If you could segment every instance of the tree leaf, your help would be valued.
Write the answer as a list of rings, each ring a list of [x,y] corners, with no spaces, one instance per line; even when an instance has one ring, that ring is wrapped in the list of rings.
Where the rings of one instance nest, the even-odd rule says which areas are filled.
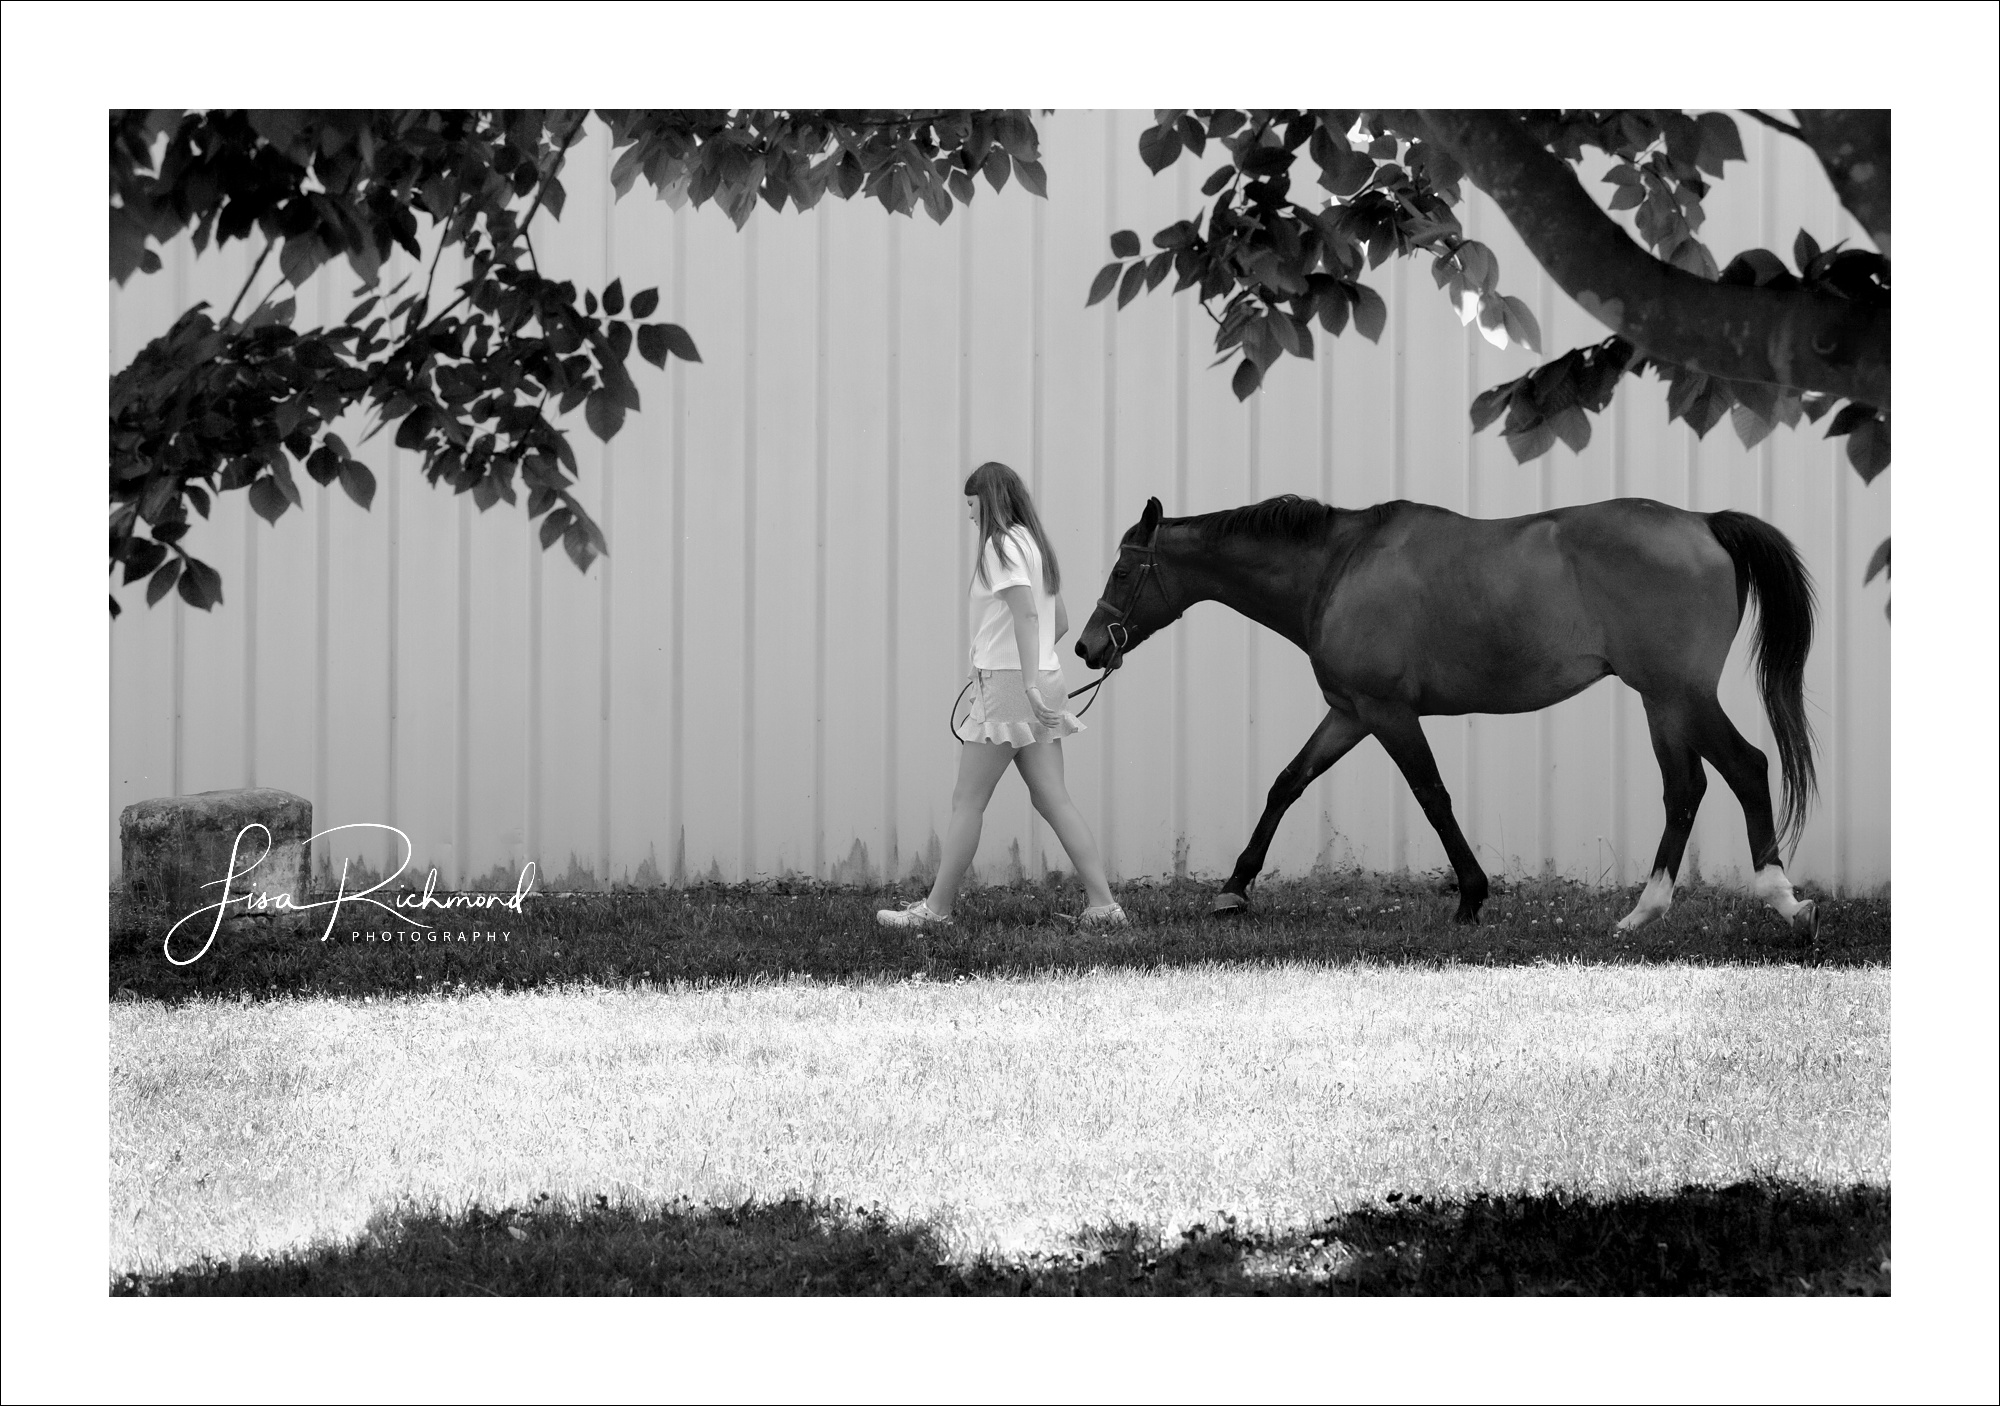
[[[265,475],[252,484],[249,490],[249,500],[254,511],[269,522],[275,523],[289,506],[289,502],[273,476]]]
[[[182,559],[175,557],[157,570],[149,581],[146,593],[147,602],[149,606],[155,605],[174,588],[182,569]]]
[[[980,168],[986,176],[992,189],[997,193],[1006,185],[1011,169],[1010,158],[1004,150],[991,150]],[[857,181],[859,169],[857,165]]]
[[[699,363],[701,358],[691,337],[684,329],[675,324],[663,324],[668,346],[673,355],[685,361]]]
[[[590,394],[586,401],[585,416],[587,424],[600,440],[608,442],[619,432],[626,412],[624,405],[618,396],[608,390],[601,389]]]
[[[1146,288],[1149,293],[1161,283],[1173,267],[1174,255],[1173,250],[1162,250],[1155,255],[1147,266]]]
[[[1292,153],[1281,146],[1259,145],[1240,155],[1238,165],[1245,174],[1254,178],[1266,178],[1277,175],[1288,170],[1292,164]]]
[[[327,258],[326,246],[315,232],[288,238],[280,254],[280,270],[284,277],[295,287],[303,285]]]
[[[1132,230],[1126,229],[1114,232],[1110,238],[1111,252],[1120,259],[1137,257],[1141,251],[1141,245],[1138,235]]]
[[[220,576],[213,568],[189,556],[178,583],[178,591],[182,598],[194,607],[207,611],[223,601]]]
[[[394,438],[396,447],[412,450],[421,448],[425,440],[433,412],[426,406],[419,405],[413,409],[403,419]]]
[[[639,327],[636,336],[636,344],[642,358],[657,367],[664,368],[670,353],[668,331],[664,325],[648,323]]]
[[[156,570],[168,555],[168,547],[158,542],[133,539],[128,545],[125,562],[124,584],[130,584]]]
[[[1888,423],[1881,419],[1872,419],[1858,427],[1848,436],[1847,451],[1850,462],[1865,483],[1869,483],[1890,465],[1890,436]]]
[[[372,471],[360,461],[349,458],[342,461],[339,470],[339,478],[341,485],[351,499],[364,510],[370,509],[376,489],[376,482]]]
[[[1133,299],[1144,285],[1147,264],[1142,260],[1133,262],[1127,269],[1121,284],[1118,299],[1118,307],[1122,309]]]
[[[1870,583],[1879,574],[1887,573],[1890,569],[1891,548],[1891,539],[1885,537],[1874,551],[1867,566],[1863,585]]]
[[[1591,439],[1591,425],[1585,412],[1578,405],[1569,405],[1557,411],[1549,417],[1547,422],[1554,432],[1573,452],[1582,453]]]
[[[1820,249],[1817,242],[1802,228],[1796,237],[1793,250],[1794,264],[1802,275],[1809,269],[1812,263],[1819,255]]]
[[[622,312],[624,307],[624,295],[622,287],[622,279],[615,279],[605,288],[602,299],[602,305],[607,315],[615,316]]]
[[[1245,400],[1258,389],[1263,374],[1254,361],[1246,356],[1240,363],[1232,378],[1232,390],[1239,401]]]
[[[560,507],[551,512],[543,522],[539,532],[539,537],[542,548],[546,550],[566,531],[574,519],[572,512],[566,507]]]
[[[1035,196],[1046,198],[1047,194],[1046,174],[1039,160],[1023,160],[1016,157],[1014,164],[1016,174],[1024,188]]]
[[[1542,421],[1525,430],[1505,435],[1505,440],[1518,463],[1526,463],[1550,452],[1556,440],[1556,431],[1548,421]]]
[[[1476,433],[1484,429],[1502,414],[1507,408],[1516,383],[1509,382],[1489,389],[1479,394],[1474,400],[1470,409],[1472,431]]]
[[[1356,283],[1347,285],[1355,290],[1356,298],[1353,317],[1355,329],[1372,342],[1378,342],[1386,325],[1387,311],[1385,302],[1374,290],[1366,285]]]
[[[1155,175],[1174,163],[1182,150],[1182,136],[1172,124],[1158,124],[1141,133],[1138,144],[1139,153],[1144,164]]]
[[[1337,284],[1321,292],[1316,299],[1316,310],[1321,327],[1331,336],[1340,336],[1347,324],[1352,303],[1347,290],[1354,285]]]
[[[1367,154],[1350,150],[1333,152],[1331,164],[1323,169],[1319,183],[1337,197],[1345,200],[1357,194],[1375,174],[1375,162]]]
[[[657,288],[648,288],[633,295],[630,305],[631,316],[638,321],[651,317],[658,305],[659,295]]]
[[[1696,164],[1700,169],[1721,179],[1725,174],[1724,163],[1729,160],[1742,161],[1746,159],[1736,122],[1724,112],[1701,113],[1696,119],[1700,141]]]
[[[1522,300],[1510,295],[1503,295],[1504,318],[1506,331],[1510,339],[1527,347],[1538,355],[1542,352],[1540,327],[1532,312]]]
[[[1098,273],[1093,280],[1086,303],[1086,307],[1094,305],[1108,296],[1117,285],[1122,264],[1115,261],[1104,266]]]
[[[1205,198],[1216,195],[1238,174],[1233,166],[1225,164],[1216,168],[1204,181],[1200,189],[1202,196]]]
[[[1468,285],[1483,293],[1493,291],[1498,279],[1498,262],[1489,247],[1477,241],[1467,240],[1457,250],[1458,261]]]
[[[1873,420],[1877,413],[1874,408],[1850,401],[1839,410],[1825,434],[1824,438],[1833,438],[1849,434],[1863,424]]]
[[[1740,402],[1730,412],[1732,425],[1746,449],[1754,447],[1773,432],[1776,422],[1749,406]]]
[[[1264,321],[1283,351],[1294,356],[1301,355],[1301,347],[1296,328],[1291,319],[1281,309],[1273,309]]]

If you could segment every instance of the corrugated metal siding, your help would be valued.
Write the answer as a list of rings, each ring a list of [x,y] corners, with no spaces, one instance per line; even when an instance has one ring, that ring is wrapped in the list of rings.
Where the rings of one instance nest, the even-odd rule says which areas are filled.
[[[1250,404],[1236,403],[1190,299],[1157,292],[1120,313],[1082,301],[1114,228],[1151,231],[1196,208],[1199,173],[1187,163],[1154,178],[1135,157],[1146,114],[1066,112],[1041,119],[1052,199],[986,190],[942,227],[831,199],[810,215],[758,213],[740,234],[715,209],[671,211],[639,190],[614,203],[602,131],[573,154],[565,219],[537,233],[543,266],[591,285],[660,286],[665,310],[698,338],[703,364],[633,368],[646,405],[609,447],[575,425],[583,485],[613,549],[587,576],[539,550],[523,514],[431,489],[383,435],[369,444],[381,487],[372,513],[308,484],[307,510],[267,526],[231,493],[188,542],[224,574],[227,606],[210,615],[138,597],[112,626],[111,855],[120,808],[148,796],[259,784],[310,796],[320,827],[365,820],[398,825],[448,883],[510,878],[531,857],[555,887],[796,873],[841,879],[907,874],[934,862],[955,766],[945,712],[965,673],[962,592],[972,562],[958,485],[971,465],[997,458],[1021,470],[1043,505],[1079,629],[1120,536],[1152,493],[1173,513],[1199,513],[1291,491],[1350,507],[1405,496],[1490,518],[1626,494],[1763,515],[1794,538],[1819,581],[1823,614],[1807,677],[1824,785],[1792,874],[1849,889],[1889,878],[1888,621],[1860,569],[1890,524],[1888,480],[1864,488],[1819,432],[1779,433],[1747,452],[1722,425],[1703,442],[1666,420],[1662,387],[1628,383],[1586,451],[1517,466],[1495,435],[1468,435],[1470,396],[1535,364],[1462,328],[1419,264],[1396,260],[1369,277],[1392,307],[1383,343],[1320,337],[1317,362],[1282,361]],[[1280,769],[1323,713],[1303,654],[1212,603],[1133,656],[1068,750],[1069,783],[1119,876],[1228,870]],[[1632,883],[1648,867],[1661,824],[1658,778],[1637,696],[1611,680],[1542,715],[1428,720],[1426,727],[1469,837],[1489,870]],[[1443,867],[1443,851],[1380,747],[1364,744],[1315,786],[1278,832],[1271,869]],[[1712,196],[1705,236],[1720,258],[1753,244],[1785,250],[1801,225],[1827,244],[1854,231],[1805,151],[1747,123],[1752,159]],[[243,245],[198,260],[180,243],[160,273],[112,291],[112,364],[121,364],[195,298],[226,307],[249,266]],[[1552,353],[1604,334],[1537,269],[1491,204],[1469,190],[1468,229],[1499,253],[1503,286],[1535,307]],[[990,808],[978,871],[993,882],[1067,863],[1011,779]],[[1712,879],[1743,868],[1742,814],[1721,785],[1711,787],[1690,852]],[[1724,682],[1723,704],[1752,741],[1769,743],[1745,656],[1746,629]],[[301,291],[301,319],[337,320],[353,278],[341,265]],[[370,837],[330,851],[382,865],[390,847]]]

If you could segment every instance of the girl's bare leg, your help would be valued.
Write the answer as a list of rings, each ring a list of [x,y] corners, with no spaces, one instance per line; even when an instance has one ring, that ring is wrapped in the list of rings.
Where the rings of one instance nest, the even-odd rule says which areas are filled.
[[[1052,828],[1085,886],[1088,906],[1102,907],[1113,903],[1104,864],[1092,833],[1066,790],[1060,737],[1047,741],[1018,749],[1013,759],[1029,788],[1034,806]]]
[[[983,813],[998,782],[1016,750],[1011,744],[975,742],[961,744],[958,780],[954,789],[952,815],[942,846],[939,870],[926,903],[931,911],[946,917],[952,912],[959,887],[977,849],[983,825]]]

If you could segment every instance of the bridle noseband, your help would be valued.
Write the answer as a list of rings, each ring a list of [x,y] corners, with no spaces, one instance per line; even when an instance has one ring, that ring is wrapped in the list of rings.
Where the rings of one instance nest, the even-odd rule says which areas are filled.
[[[1120,608],[1101,596],[1096,603],[1096,609],[1108,616],[1107,634],[1114,652],[1103,667],[1106,675],[1120,667],[1131,638],[1126,623],[1140,602],[1147,580],[1151,578],[1172,618],[1178,618],[1180,611],[1175,609],[1157,561],[1157,541],[1160,525],[1157,521],[1145,547],[1132,549],[1141,557],[1128,608]]]

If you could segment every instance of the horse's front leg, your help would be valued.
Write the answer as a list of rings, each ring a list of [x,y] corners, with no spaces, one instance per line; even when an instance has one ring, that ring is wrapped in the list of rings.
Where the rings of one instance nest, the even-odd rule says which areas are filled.
[[[1293,760],[1282,770],[1269,791],[1266,806],[1227,883],[1211,907],[1212,914],[1233,914],[1248,911],[1248,890],[1262,868],[1280,820],[1315,778],[1325,772],[1369,732],[1354,714],[1337,705],[1331,709]]]
[[[1416,711],[1404,704],[1363,699],[1359,712],[1398,766],[1444,846],[1457,877],[1460,897],[1455,921],[1469,924],[1478,922],[1479,910],[1489,893],[1489,883],[1453,815],[1450,798],[1444,786]]]

